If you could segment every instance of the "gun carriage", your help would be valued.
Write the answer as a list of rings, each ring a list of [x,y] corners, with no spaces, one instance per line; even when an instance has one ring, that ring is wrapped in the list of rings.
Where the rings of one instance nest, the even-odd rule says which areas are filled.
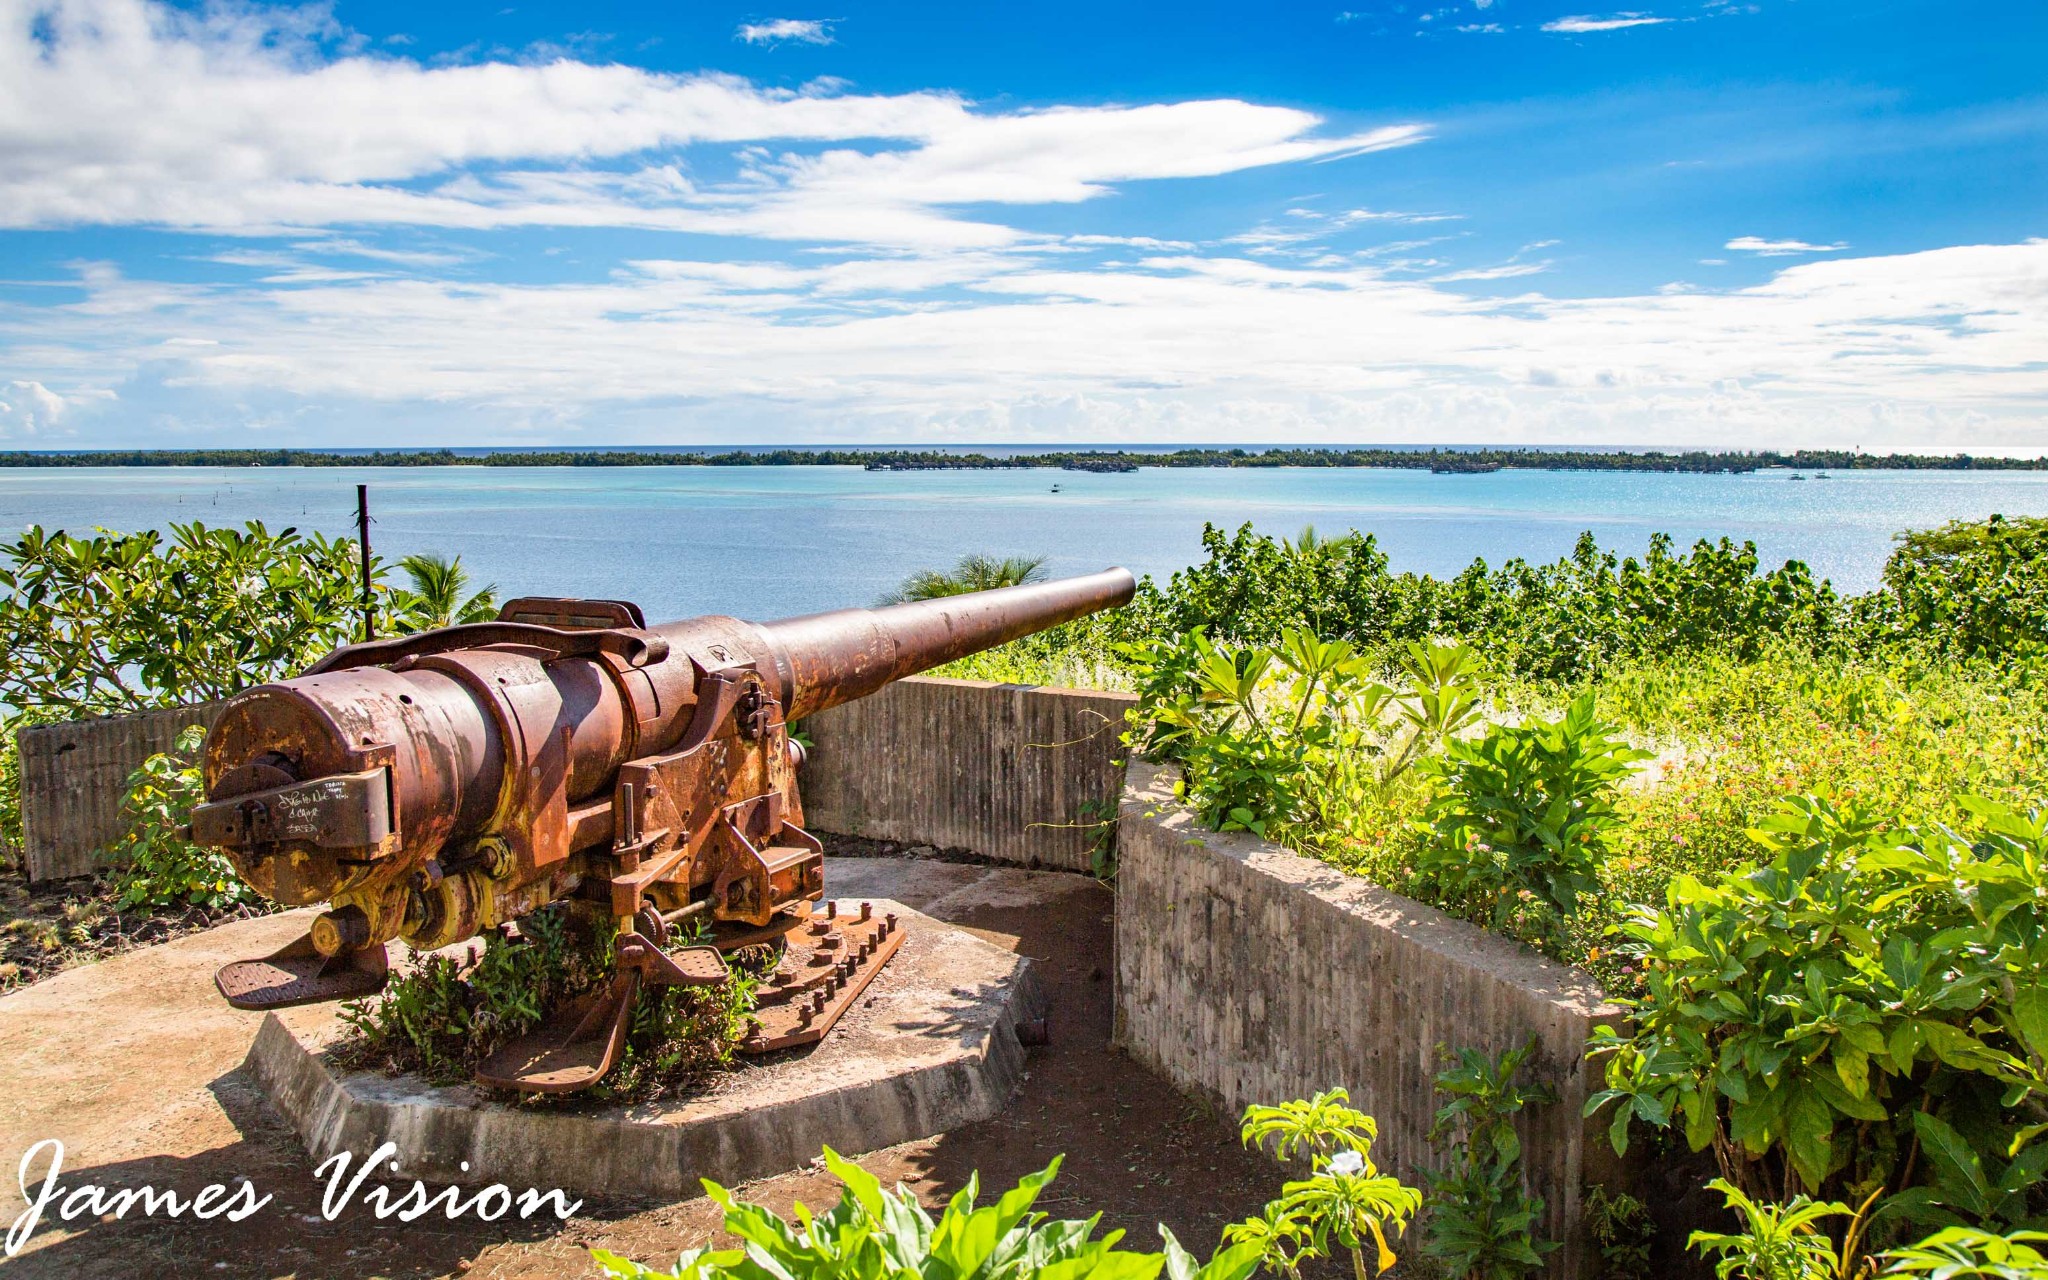
[[[369,995],[386,985],[389,941],[433,951],[499,929],[550,903],[565,902],[583,923],[616,928],[611,981],[483,1063],[482,1083],[531,1091],[568,1092],[595,1084],[617,1061],[642,986],[724,981],[726,952],[767,942],[784,947],[782,962],[758,990],[754,1029],[741,1048],[758,1052],[820,1040],[903,941],[893,918],[824,908],[823,845],[805,828],[797,775],[804,756],[788,726],[932,667],[1130,600],[1136,585],[1125,569],[1064,580],[758,624],[718,615],[647,626],[638,607],[622,601],[524,598],[506,604],[497,620],[342,647],[297,677],[249,689],[228,701],[204,743],[206,802],[193,810],[193,839],[224,850],[248,885],[284,906],[327,904],[303,937],[273,955],[223,966],[215,982],[231,1005],[256,1010]],[[688,920],[705,925],[709,942],[670,949],[671,932]]]

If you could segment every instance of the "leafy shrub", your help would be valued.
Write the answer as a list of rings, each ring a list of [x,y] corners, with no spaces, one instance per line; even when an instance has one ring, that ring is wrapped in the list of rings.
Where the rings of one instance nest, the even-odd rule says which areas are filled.
[[[9,658],[0,674],[0,704],[61,709],[68,716],[111,714],[220,698],[250,684],[288,674],[355,636],[360,587],[355,543],[251,522],[244,529],[210,529],[198,523],[174,526],[168,541],[154,531],[78,538],[32,526],[16,542],[0,545],[0,648]]]
[[[2048,1280],[2048,1254],[2035,1246],[2048,1243],[2048,1232],[2018,1231],[2002,1235],[1968,1228],[1955,1227],[1942,1230],[1912,1246],[1887,1252],[1886,1276],[1927,1276],[1937,1280]]]
[[[342,1005],[342,1015],[360,1038],[343,1052],[349,1062],[419,1075],[439,1084],[463,1080],[499,1046],[533,1029],[563,1004],[602,985],[611,975],[612,934],[608,926],[576,927],[566,906],[556,905],[520,917],[516,937],[502,931],[490,934],[463,959],[444,953],[420,954],[411,970],[395,975],[381,994]],[[735,1047],[744,1035],[755,982],[739,970],[717,987],[648,986],[640,991],[619,1066],[587,1097],[643,1098],[731,1064]]]
[[[1618,659],[1713,651],[1750,659],[1777,643],[1819,649],[1834,645],[1846,624],[1847,612],[1832,588],[1795,560],[1764,573],[1753,544],[1701,541],[1689,553],[1675,553],[1668,535],[1655,535],[1641,560],[1601,551],[1589,532],[1561,561],[1537,567],[1517,558],[1492,571],[1480,560],[1449,580],[1394,572],[1371,534],[1294,544],[1257,533],[1247,524],[1228,537],[1211,525],[1204,532],[1205,561],[1174,574],[1166,590],[1146,584],[1130,612],[1129,625],[1149,635],[1176,634],[1201,625],[1226,642],[1272,644],[1288,629],[1303,629],[1371,649],[1437,635],[1465,640],[1507,669],[1550,680],[1580,676]]]
[[[1759,1202],[1721,1178],[1708,1185],[1724,1194],[1728,1207],[1738,1212],[1743,1228],[1734,1233],[1694,1232],[1687,1244],[1716,1259],[1717,1280],[1854,1280],[1864,1272],[1857,1246],[1860,1236],[1853,1226],[1839,1246],[1821,1226],[1828,1218],[1853,1216],[1847,1206],[1836,1202],[1816,1202],[1801,1194],[1782,1205]]]
[[[1884,569],[1881,590],[1856,601],[1857,622],[1868,644],[1901,646],[1959,658],[2025,659],[2048,651],[2048,518],[1992,516],[1983,521],[1953,521],[1937,529],[1904,532]]]
[[[2048,957],[2048,835],[2042,820],[1981,799],[1965,802],[1978,821],[1967,836],[1945,827],[1896,829],[1864,809],[1804,796],[1790,801],[1756,833],[1771,861],[1753,872],[1705,882],[1683,875],[1672,881],[1663,909],[1645,911],[1625,928],[1648,979],[1630,1039],[1602,1032],[1594,1050],[1606,1057],[1606,1088],[1587,1109],[1618,1103],[1610,1130],[1617,1150],[1626,1149],[1631,1118],[1657,1126],[1680,1123],[1693,1150],[1712,1149],[1727,1181],[1754,1197],[1784,1187],[1898,1190],[1940,1160],[1914,1160],[1918,1112],[1938,1117],[1980,1157],[2011,1158],[2048,1126],[2048,987],[2040,979]],[[1948,1204],[1946,1210],[1969,1219],[1969,1204]]]
[[[1269,1148],[1276,1159],[1285,1163],[1301,1155],[1311,1161],[1311,1176],[1285,1183],[1280,1197],[1268,1203],[1259,1217],[1225,1228],[1225,1239],[1240,1247],[1250,1247],[1267,1268],[1297,1278],[1304,1263],[1333,1256],[1337,1247],[1349,1254],[1354,1277],[1383,1274],[1398,1261],[1388,1242],[1389,1227],[1397,1238],[1421,1205],[1421,1193],[1378,1171],[1370,1156],[1378,1127],[1373,1118],[1349,1107],[1347,1091],[1333,1088],[1311,1099],[1246,1109],[1240,1134],[1247,1147]],[[1373,1267],[1368,1271],[1366,1255],[1368,1237],[1374,1249]]]
[[[1611,1192],[1600,1185],[1588,1188],[1583,1201],[1583,1218],[1588,1236],[1603,1261],[1599,1273],[1603,1280],[1651,1280],[1651,1253],[1656,1234],[1656,1225],[1643,1201],[1625,1192]]]
[[[242,529],[210,529],[201,524],[175,525],[168,540],[156,532],[118,534],[102,530],[85,539],[32,526],[15,541],[0,546],[0,739],[0,843],[18,847],[21,838],[14,733],[27,725],[207,701],[294,671],[357,634],[360,584],[355,543],[251,523]]]
[[[1413,643],[1401,653],[1401,691],[1373,679],[1373,667],[1343,641],[1322,641],[1302,631],[1287,630],[1278,647],[1216,647],[1199,627],[1170,644],[1133,649],[1141,692],[1131,744],[1183,763],[1182,790],[1207,825],[1220,830],[1285,831],[1312,840],[1318,832],[1342,828],[1347,814],[1387,792],[1420,756],[1472,721],[1478,713],[1478,693],[1469,671],[1474,655],[1465,647]]]
[[[1492,726],[1476,741],[1451,741],[1442,756],[1425,762],[1424,769],[1438,780],[1442,789],[1426,810],[1431,832],[1421,848],[1416,878],[1433,899],[1461,913],[1517,935],[1549,935],[1577,908],[1581,896],[1597,888],[1597,873],[1616,814],[1614,802],[1619,785],[1648,754],[1629,746],[1615,727],[1598,719],[1592,693],[1581,694],[1559,720]]]
[[[1121,1230],[1094,1238],[1100,1215],[1083,1220],[1051,1220],[1031,1207],[1059,1169],[1059,1157],[1042,1172],[1027,1175],[990,1205],[977,1207],[978,1175],[972,1176],[935,1221],[907,1188],[884,1189],[878,1179],[827,1147],[823,1154],[827,1169],[845,1185],[840,1201],[831,1211],[814,1215],[799,1203],[793,1223],[760,1206],[741,1201],[725,1188],[706,1179],[706,1192],[723,1208],[725,1230],[739,1239],[740,1248],[685,1250],[672,1270],[656,1271],[609,1252],[594,1249],[592,1256],[606,1275],[622,1280],[891,1280],[914,1276],[933,1280],[1152,1280],[1164,1273],[1168,1280],[1245,1280],[1261,1261],[1259,1247],[1249,1243],[1221,1249],[1206,1263],[1198,1262],[1163,1225],[1163,1253],[1143,1253],[1119,1249]]]
[[[119,908],[156,907],[183,903],[211,908],[225,908],[258,901],[260,897],[245,885],[221,850],[193,843],[181,834],[194,806],[205,799],[199,756],[206,729],[198,724],[181,730],[171,751],[152,755],[129,777],[122,807],[128,830],[104,855],[117,864],[116,887]]]
[[[1538,1239],[1534,1231],[1545,1207],[1542,1199],[1526,1192],[1519,1167],[1521,1148],[1513,1118],[1528,1106],[1555,1103],[1555,1094],[1545,1087],[1523,1088],[1513,1080],[1534,1048],[1533,1043],[1491,1059],[1478,1049],[1461,1049],[1456,1065],[1436,1075],[1436,1090],[1450,1099],[1435,1115],[1429,1137],[1453,1149],[1448,1169],[1431,1178],[1424,1250],[1462,1280],[1509,1280],[1542,1269],[1544,1256],[1558,1247],[1556,1242]]]

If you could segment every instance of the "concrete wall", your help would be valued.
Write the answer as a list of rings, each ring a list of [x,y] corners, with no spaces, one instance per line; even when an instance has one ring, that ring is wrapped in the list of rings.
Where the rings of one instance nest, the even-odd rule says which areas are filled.
[[[170,749],[181,729],[194,724],[210,725],[219,705],[211,703],[21,729],[15,736],[20,758],[21,803],[26,867],[31,883],[89,874],[100,868],[99,853],[127,829],[120,810],[129,775],[151,755]]]
[[[1219,1100],[1234,1115],[1249,1103],[1275,1103],[1339,1086],[1380,1125],[1375,1159],[1410,1179],[1437,1160],[1425,1134],[1440,1103],[1432,1087],[1442,1047],[1503,1051],[1536,1038],[1540,1045],[1524,1076],[1557,1089],[1559,1101],[1532,1114],[1524,1130],[1524,1163],[1532,1191],[1546,1199],[1546,1235],[1567,1242],[1551,1259],[1552,1276],[1578,1275],[1581,1188],[1616,1172],[1611,1150],[1580,1117],[1584,1100],[1600,1083],[1581,1055],[1594,1025],[1622,1020],[1590,974],[1524,951],[1503,938],[1243,833],[1207,833],[1173,797],[1174,771],[1134,760],[1121,806],[1116,930],[1119,1036],[1133,1056],[1182,1085]]]
[[[1088,871],[1092,849],[1113,817],[1123,781],[1124,750],[1119,738],[1135,695],[916,676],[802,722],[814,745],[800,778],[808,824],[821,831],[972,850],[993,859],[1023,865]]]

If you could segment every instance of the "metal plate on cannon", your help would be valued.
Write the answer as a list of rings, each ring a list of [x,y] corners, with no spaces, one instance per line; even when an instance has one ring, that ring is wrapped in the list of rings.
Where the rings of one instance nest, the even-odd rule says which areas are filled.
[[[287,841],[327,848],[372,851],[379,849],[392,832],[389,770],[375,768],[355,773],[339,774],[195,805],[191,817],[193,840],[199,844],[235,848]]]
[[[824,1038],[900,947],[905,936],[894,913],[876,916],[867,902],[860,904],[858,913],[842,913],[837,903],[828,903],[824,912],[814,913],[806,925],[790,931],[780,964],[759,984],[749,1032],[738,1047],[742,1053],[757,1054],[814,1043]]]
[[[309,933],[269,956],[229,963],[215,973],[216,988],[233,1008],[260,1011],[335,1000],[356,999],[381,991],[387,983],[389,962],[386,947],[381,944],[331,957],[319,953]]]

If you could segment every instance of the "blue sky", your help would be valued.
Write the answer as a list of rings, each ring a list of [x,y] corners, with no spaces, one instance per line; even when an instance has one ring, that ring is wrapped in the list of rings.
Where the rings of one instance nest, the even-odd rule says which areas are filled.
[[[1630,10],[1528,0],[1270,5],[834,5],[829,11],[700,4],[164,5],[135,0],[0,0],[0,447],[1004,441],[1492,441],[2048,450],[2048,5],[1635,0]]]

